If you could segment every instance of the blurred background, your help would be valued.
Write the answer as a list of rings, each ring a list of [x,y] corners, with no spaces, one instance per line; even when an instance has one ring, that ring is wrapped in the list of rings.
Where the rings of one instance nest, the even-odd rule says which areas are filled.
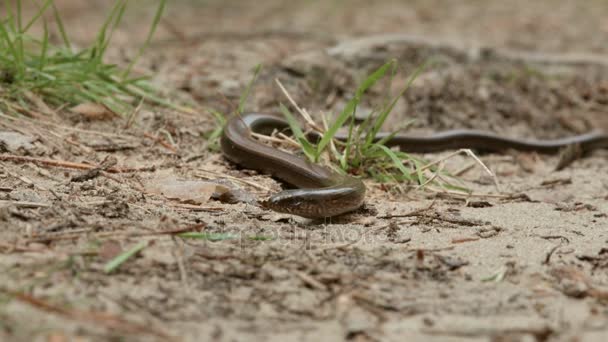
[[[551,51],[581,51],[606,52],[608,45],[608,2],[601,0],[571,1],[567,0],[508,1],[496,0],[461,0],[457,1],[435,0],[385,0],[373,1],[351,0],[318,0],[296,1],[272,0],[254,1],[232,0],[170,0],[156,39],[203,39],[218,35],[291,35],[295,38],[305,36],[325,40],[332,40],[347,36],[357,36],[375,33],[403,33],[436,36],[462,41],[466,43],[503,46],[521,49],[539,49]],[[91,39],[114,1],[102,0],[55,0],[56,4],[66,22],[70,24],[69,31],[73,39]],[[121,33],[115,37],[116,41],[126,43],[128,39],[146,36],[148,20],[153,14],[159,1],[147,0],[131,1]],[[31,5],[31,1],[23,1],[23,5]]]
[[[413,70],[432,57],[437,57],[444,62],[421,79],[434,80],[427,90],[423,80],[415,82],[422,87],[419,95],[413,88],[397,106],[396,112],[418,117],[421,126],[436,129],[471,126],[489,129],[511,129],[517,121],[522,127],[511,134],[536,135],[527,128],[531,125],[558,136],[565,134],[558,129],[580,132],[596,126],[608,127],[603,110],[590,105],[584,108],[590,115],[582,115],[580,108],[571,109],[572,103],[583,103],[597,97],[600,108],[608,86],[596,69],[573,73],[576,77],[562,84],[548,84],[545,78],[521,66],[465,63],[466,55],[478,47],[540,52],[550,59],[557,54],[592,55],[592,59],[603,58],[608,48],[608,2],[601,0],[574,1],[564,0],[512,0],[457,0],[391,0],[367,1],[360,0],[256,1],[228,0],[172,0],[167,2],[148,49],[138,58],[161,2],[157,0],[123,1],[95,0],[86,1],[57,0],[53,3],[62,19],[74,51],[91,46],[108,16],[118,4],[128,4],[103,56],[103,61],[124,67],[134,61],[133,75],[149,75],[160,90],[160,98],[175,98],[176,93],[184,95],[187,102],[196,104],[199,113],[211,108],[224,113],[233,111],[258,64],[264,67],[249,98],[248,109],[275,112],[283,96],[274,81],[280,78],[297,102],[308,109],[334,111],[341,108],[361,78],[391,58],[397,58],[401,69],[394,84],[402,84]],[[358,56],[327,57],[321,52],[350,40],[382,34],[403,34],[425,41],[420,44],[397,44],[397,50],[381,42],[369,49],[359,49]],[[49,29],[51,42],[61,45],[61,33],[52,9],[42,13]],[[21,2],[26,18],[33,16],[40,7],[35,1],[13,0],[1,4],[4,13],[9,2],[14,9]],[[557,127],[554,118],[546,113],[562,113],[567,123],[585,116],[585,123]],[[38,20],[32,29],[32,36],[42,32],[42,21]],[[494,124],[477,123],[471,118],[481,118]],[[577,101],[570,99],[574,90],[578,90]],[[442,103],[433,97],[442,93]],[[463,99],[468,97],[472,102],[465,106]],[[490,119],[492,110],[497,118]],[[459,51],[449,51],[451,46]]]

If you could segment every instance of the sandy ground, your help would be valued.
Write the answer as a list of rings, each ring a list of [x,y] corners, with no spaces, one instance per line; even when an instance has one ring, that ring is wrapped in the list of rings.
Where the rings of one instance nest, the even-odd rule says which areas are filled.
[[[466,154],[450,158],[445,167],[461,172],[462,184],[474,192],[470,197],[417,189],[416,184],[397,186],[366,181],[370,193],[364,209],[326,223],[268,212],[245,203],[229,204],[214,200],[200,204],[184,204],[149,191],[151,185],[166,184],[168,177],[192,181],[225,179],[235,186],[261,197],[281,186],[269,177],[232,166],[204,139],[217,125],[209,111],[233,112],[256,64],[264,66],[245,108],[277,114],[279,103],[287,101],[274,82],[279,78],[297,102],[314,113],[339,111],[367,72],[395,57],[401,66],[392,90],[385,85],[372,90],[363,103],[370,108],[398,87],[418,65],[430,59],[437,62],[427,69],[398,103],[390,124],[414,118],[413,131],[426,132],[455,128],[479,128],[519,137],[553,138],[608,127],[608,4],[602,1],[380,1],[336,1],[289,2],[285,1],[172,1],[156,38],[137,70],[150,74],[168,97],[194,102],[197,114],[186,114],[158,108],[144,108],[130,119],[91,120],[65,110],[52,117],[0,119],[0,307],[0,341],[129,340],[245,340],[470,341],[608,341],[608,151],[596,151],[556,172],[561,157],[512,152],[479,156],[496,175],[497,183]],[[75,41],[84,44],[92,38],[109,5],[104,2],[57,1]],[[132,6],[107,58],[125,65],[145,35],[152,2],[138,2],[142,7]],[[65,162],[98,165],[115,157],[118,167],[132,168],[131,172],[95,175],[82,182],[77,177],[87,172],[66,167]],[[110,275],[103,272],[107,261],[138,244],[146,247]],[[183,239],[176,235],[185,232],[220,233],[218,241]],[[43,165],[24,158],[59,160],[60,165]],[[430,161],[445,157],[448,152],[423,156]]]

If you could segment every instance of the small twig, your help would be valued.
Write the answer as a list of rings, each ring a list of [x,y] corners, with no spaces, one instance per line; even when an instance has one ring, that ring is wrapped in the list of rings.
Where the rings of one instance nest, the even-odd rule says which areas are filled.
[[[173,137],[170,132],[163,128],[159,129],[158,132],[165,135],[168,142],[171,146],[176,147],[177,145]]]
[[[98,177],[102,172],[107,170],[115,166],[118,161],[115,157],[111,156],[107,156],[98,166],[88,170],[82,174],[72,177],[71,180],[73,182],[82,182]]]
[[[289,94],[285,88],[282,84],[278,79],[275,79],[275,81],[278,85],[281,90],[287,98],[289,101],[300,114],[304,119],[309,126],[310,127],[319,132],[324,132],[324,130],[316,124],[307,111],[299,107],[297,104]]]
[[[542,263],[544,265],[548,265],[550,264],[550,260],[555,251],[564,245],[560,243],[560,244],[554,246],[550,249]]]
[[[154,141],[171,151],[171,152],[176,153],[177,151],[175,147],[168,143],[163,139],[155,136],[147,132],[145,132],[143,133],[144,137],[148,138]]]
[[[472,219],[469,220],[461,218],[455,217],[445,216],[437,212],[431,214],[421,213],[414,216],[424,218],[432,220],[430,221],[436,220],[453,224],[465,226],[482,226],[484,223],[480,221]]]
[[[570,243],[570,241],[567,237],[559,235],[542,235],[544,236],[539,236],[540,238],[548,240],[557,239],[563,240],[561,241],[565,243]]]
[[[37,120],[22,118],[18,118],[10,116],[0,113],[0,117],[13,121],[28,122],[33,124],[53,126],[62,130],[67,130],[87,134],[97,135],[107,137],[112,137],[125,138],[125,135],[89,130],[81,129],[73,127],[58,124],[42,120],[43,119]]]
[[[0,161],[30,162],[38,165],[54,167],[60,167],[72,169],[85,170],[90,170],[98,167],[94,165],[58,160],[46,159],[22,156],[7,154],[0,154]],[[132,168],[123,168],[111,167],[105,171],[112,173],[127,173],[134,172],[149,171],[154,170],[154,167]]]
[[[443,163],[440,163],[438,168],[431,178],[430,178],[422,184],[421,184],[415,189],[418,190],[419,190],[423,188],[428,184],[434,181],[439,175],[443,169]]]
[[[305,283],[311,287],[320,290],[324,291],[328,288],[322,283],[315,279],[311,276],[303,272],[294,269],[293,273]]]
[[[455,176],[459,176],[463,174],[475,166],[475,164],[477,163],[473,162],[466,165],[464,166],[458,170],[457,170],[451,173]]]
[[[467,242],[471,242],[480,240],[480,238],[478,237],[470,237],[468,238],[456,238],[452,239],[452,243],[455,244],[457,244]]]
[[[415,253],[422,252],[437,252],[441,251],[452,250],[456,248],[453,246],[448,246],[446,247],[429,248],[421,247],[412,247],[407,249],[407,251],[412,252],[417,252]]]
[[[288,144],[290,144],[295,147],[300,148],[300,145],[292,138],[288,136],[283,133],[278,133],[277,135],[283,139],[284,139],[290,143]]]
[[[570,241],[567,237],[559,235],[546,235],[542,236],[538,236],[544,239],[550,240],[553,239],[560,239],[560,243],[552,247],[546,255],[544,260],[542,264],[544,265],[548,265],[550,264],[550,260],[553,254],[561,247],[570,243]]]
[[[254,187],[263,191],[269,192],[271,189],[255,182],[243,179],[230,176],[225,174],[212,171],[208,170],[200,169],[200,171],[209,173],[215,176],[217,176],[247,185]],[[211,178],[201,175],[194,175],[205,179],[209,179]]]
[[[426,211],[430,210],[435,205],[436,201],[437,200],[433,200],[429,206],[422,208],[416,209],[408,213],[404,214],[390,215],[380,216],[376,217],[380,219],[403,218],[408,217],[418,216]]]
[[[126,122],[124,127],[125,129],[129,129],[132,125],[136,117],[139,113],[144,103],[144,97],[142,97],[138,105],[133,110],[128,117],[127,122]]]
[[[444,194],[456,196],[469,197],[493,198],[506,199],[510,199],[517,198],[513,195],[488,194],[466,193],[456,191],[441,189],[435,189],[430,186],[426,188],[438,194]]]
[[[224,208],[218,207],[208,207],[196,205],[177,203],[168,203],[168,205],[175,208],[188,210],[197,211],[216,212],[225,210]]]
[[[95,152],[95,150],[87,146],[81,144],[77,141],[74,140],[70,137],[66,137],[62,140],[69,144],[78,148],[85,152],[87,154],[91,154]],[[58,135],[54,133],[47,129],[46,130],[46,131],[53,135],[58,136]]]
[[[423,166],[420,170],[416,170],[410,173],[410,176],[414,176],[418,171],[423,171],[436,165],[454,156],[459,154],[464,153],[468,155],[472,158],[491,176],[498,191],[500,191],[500,187],[496,175],[476,156],[471,149],[460,149],[446,156]]]
[[[282,137],[281,139],[274,137],[252,132],[252,136],[260,140],[276,143],[282,144],[286,144],[290,145],[294,147],[301,147],[298,143],[291,139],[285,139],[286,136],[282,134],[278,134],[283,136]]]

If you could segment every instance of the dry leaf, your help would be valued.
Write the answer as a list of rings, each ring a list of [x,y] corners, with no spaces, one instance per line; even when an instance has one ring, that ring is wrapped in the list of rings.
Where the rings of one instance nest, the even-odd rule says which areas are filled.
[[[89,120],[101,121],[105,120],[109,120],[116,117],[120,116],[111,110],[105,105],[91,102],[83,103],[71,108],[71,111],[75,113],[80,114]]]
[[[164,196],[169,199],[177,200],[181,202],[196,204],[200,204],[208,202],[211,197],[219,197],[231,191],[227,186],[215,183],[195,180],[187,180],[183,181],[170,178],[162,178],[150,181],[146,186],[146,190],[152,193]]]

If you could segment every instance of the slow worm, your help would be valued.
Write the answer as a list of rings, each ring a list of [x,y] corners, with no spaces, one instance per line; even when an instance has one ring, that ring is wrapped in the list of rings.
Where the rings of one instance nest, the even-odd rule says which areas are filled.
[[[284,213],[288,213],[308,218],[322,218],[335,216],[355,210],[363,204],[366,190],[362,181],[355,177],[341,174],[328,168],[315,164],[289,153],[281,151],[263,144],[254,139],[250,133],[270,134],[275,129],[281,130],[288,127],[288,122],[278,117],[266,114],[250,113],[231,117],[224,128],[221,145],[224,156],[229,160],[243,167],[258,170],[269,174],[297,188],[283,191],[273,195],[267,200],[259,202],[261,207]],[[570,145],[576,144],[584,151],[600,148],[608,148],[608,133],[595,132],[552,140],[528,140],[504,137],[486,131],[470,130],[450,130],[423,137],[398,135],[390,139],[385,145],[399,147],[402,151],[418,153],[436,152],[444,150],[466,148],[494,152],[510,149],[543,153],[555,153]],[[388,133],[381,133],[375,139],[382,139]],[[336,137],[343,140],[345,136]]]

